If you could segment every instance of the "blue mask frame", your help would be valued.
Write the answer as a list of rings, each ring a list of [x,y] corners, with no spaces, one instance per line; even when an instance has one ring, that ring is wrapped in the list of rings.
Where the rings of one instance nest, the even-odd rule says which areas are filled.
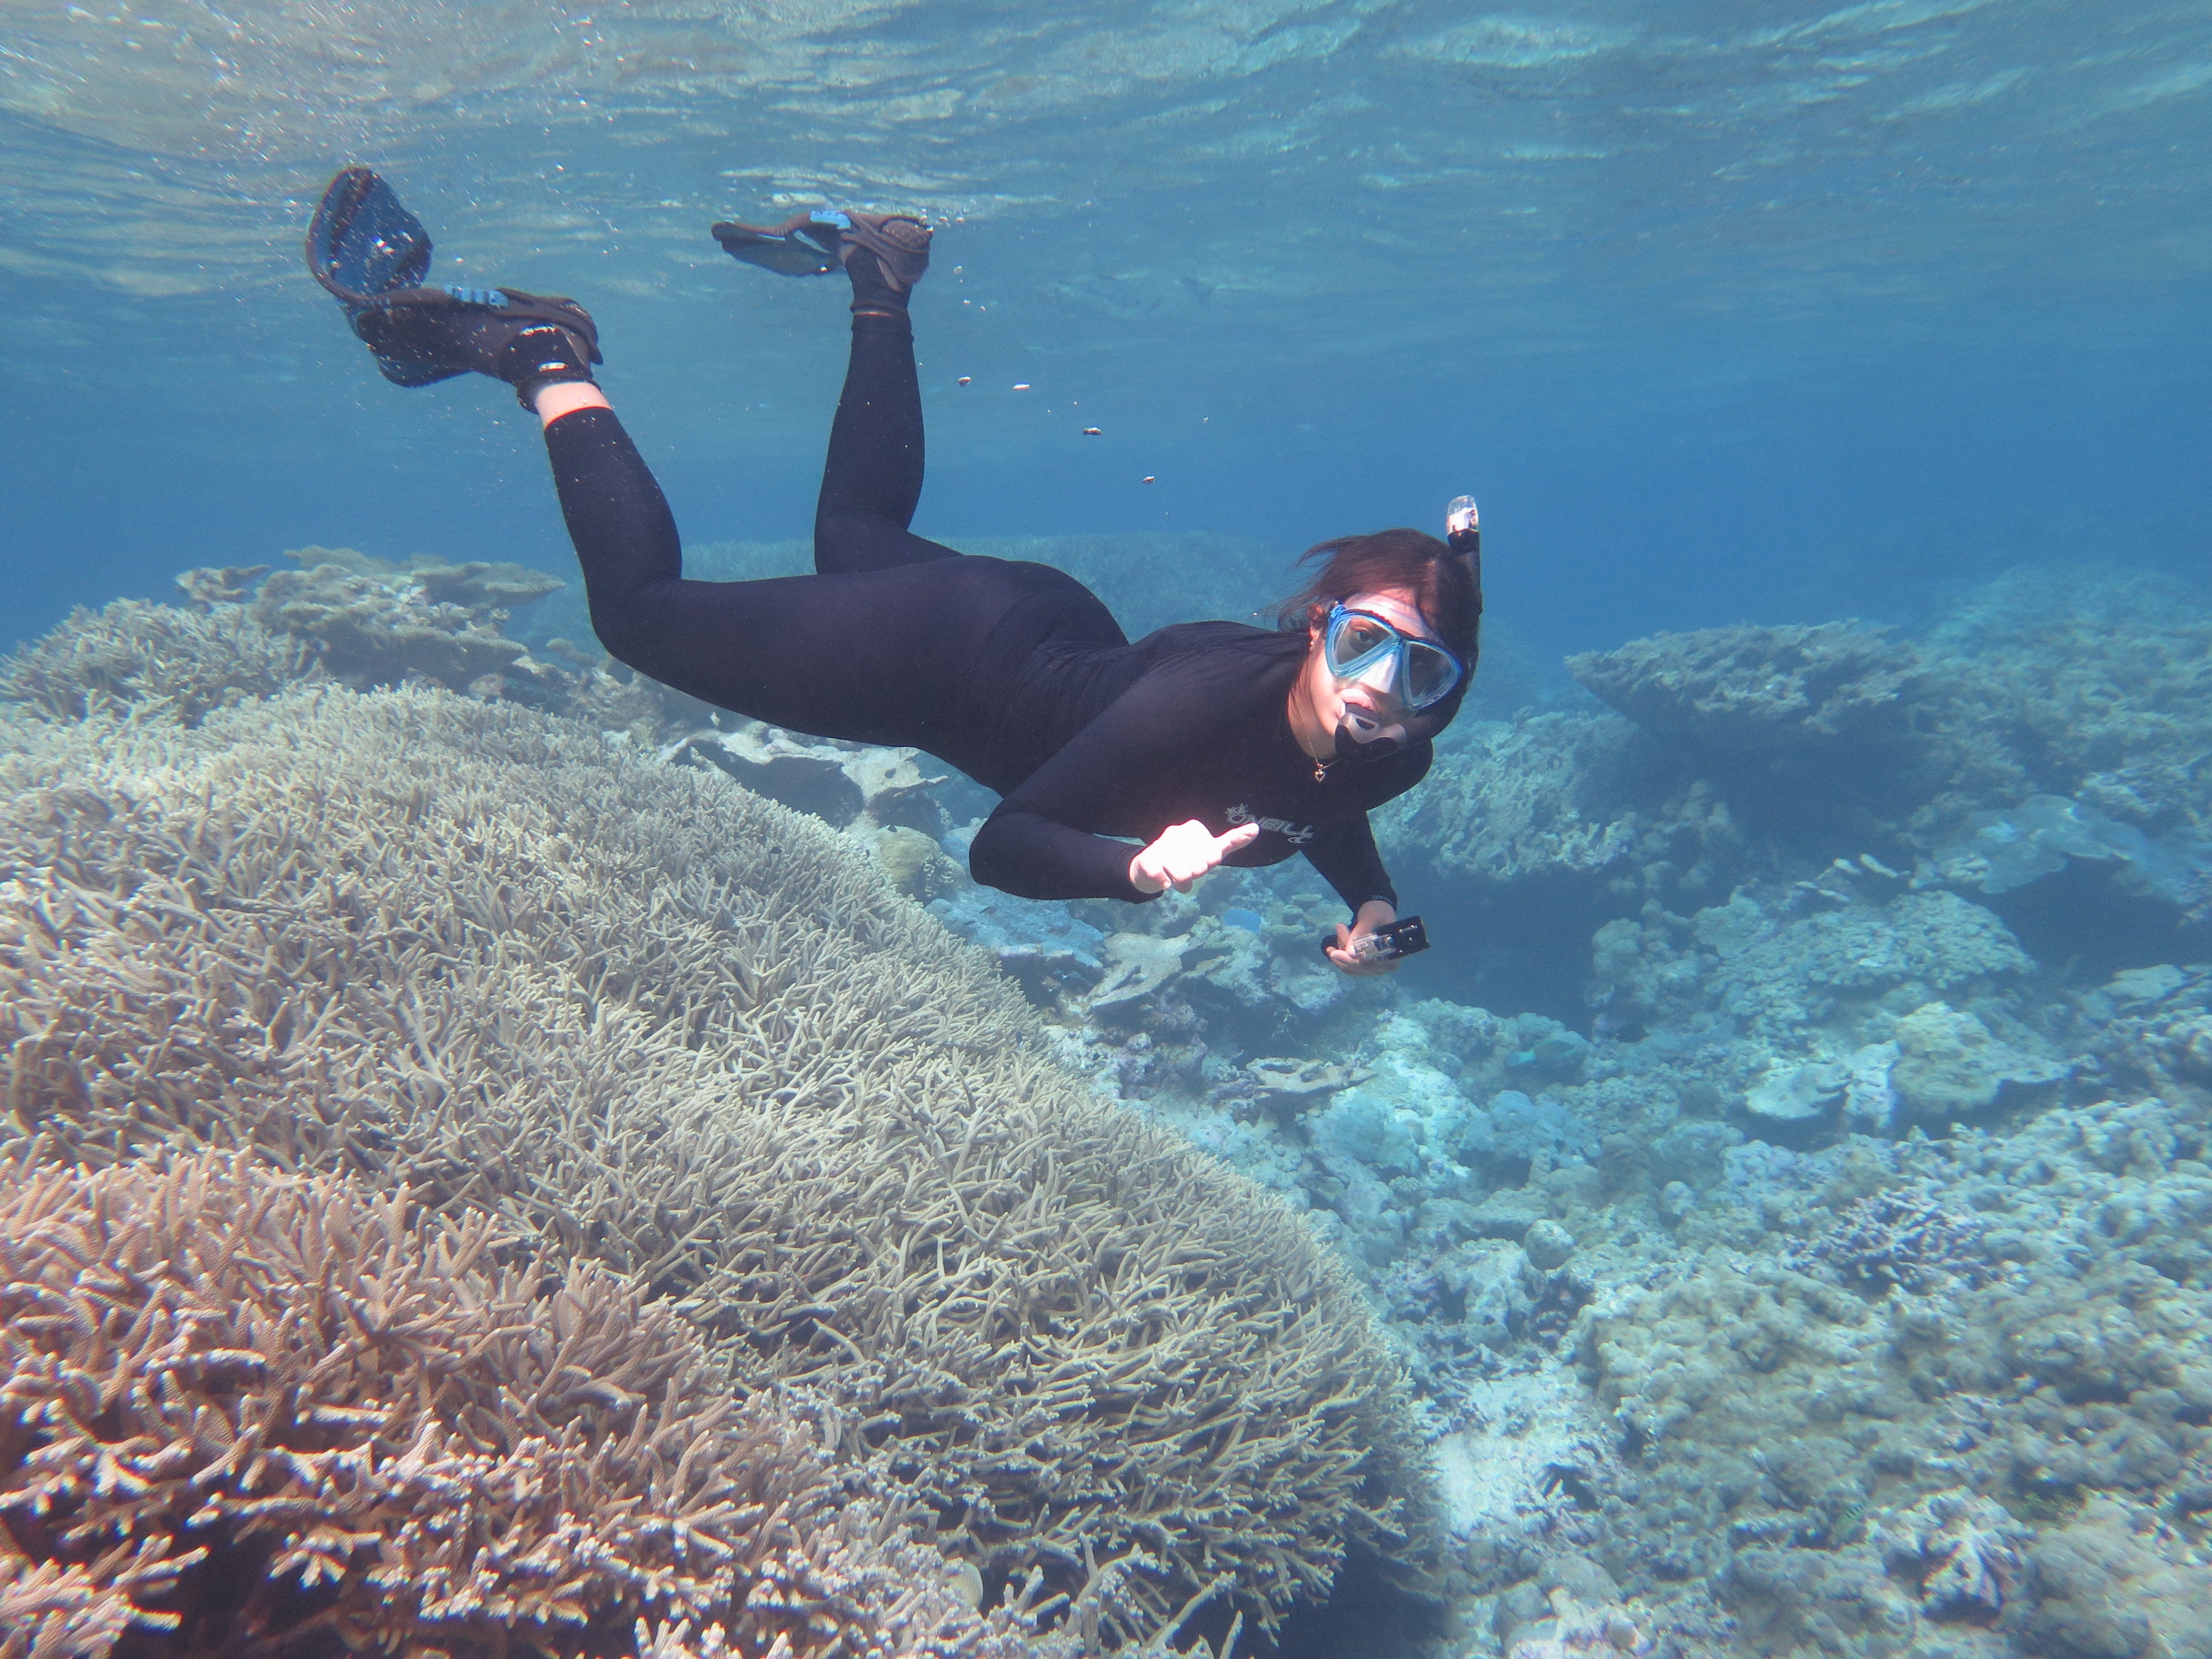
[[[1345,683],[1358,679],[1386,657],[1395,654],[1391,690],[1408,710],[1425,709],[1449,695],[1465,676],[1465,665],[1456,655],[1432,640],[1406,634],[1385,617],[1337,602],[1332,607],[1322,629],[1325,663],[1333,675]],[[1379,626],[1389,637],[1351,655],[1346,638],[1354,618]],[[1413,690],[1418,682],[1425,687],[1418,694]]]

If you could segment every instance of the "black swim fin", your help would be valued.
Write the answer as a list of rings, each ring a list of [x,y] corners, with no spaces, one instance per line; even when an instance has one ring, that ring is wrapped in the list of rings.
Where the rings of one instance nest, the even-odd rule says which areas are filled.
[[[358,166],[343,168],[327,186],[312,221],[306,243],[307,264],[315,279],[350,312],[374,304],[379,295],[418,285],[428,273],[434,244],[418,219],[407,210],[385,181],[372,170]]]
[[[854,251],[864,249],[875,256],[884,282],[895,295],[905,296],[927,270],[933,233],[927,222],[914,215],[868,213],[836,209],[817,209],[769,228],[726,221],[710,225],[709,233],[732,257],[787,276],[823,275],[849,264]]]
[[[840,269],[842,227],[836,221],[843,216],[817,212],[798,216],[776,227],[760,227],[736,222],[720,222],[709,226],[709,233],[732,257],[785,276],[824,275]]]
[[[593,322],[586,310],[564,296],[532,295],[513,289],[419,286],[429,270],[433,243],[421,223],[380,176],[367,167],[348,167],[334,176],[318,206],[305,245],[310,273],[344,308],[356,337],[370,346],[383,377],[407,388],[428,385],[469,372],[481,373],[515,386],[526,405],[535,387],[556,380],[590,381],[590,365],[603,362]]]

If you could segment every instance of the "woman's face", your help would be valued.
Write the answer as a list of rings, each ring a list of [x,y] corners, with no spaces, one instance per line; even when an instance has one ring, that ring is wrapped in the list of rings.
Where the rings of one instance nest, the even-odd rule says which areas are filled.
[[[1388,654],[1353,680],[1340,681],[1327,665],[1321,621],[1310,624],[1309,652],[1302,675],[1304,696],[1321,731],[1334,735],[1350,714],[1358,724],[1385,729],[1402,722],[1407,712],[1395,682],[1398,666],[1395,653]],[[1437,640],[1408,590],[1387,589],[1358,593],[1342,601],[1346,607],[1378,616],[1408,635]]]

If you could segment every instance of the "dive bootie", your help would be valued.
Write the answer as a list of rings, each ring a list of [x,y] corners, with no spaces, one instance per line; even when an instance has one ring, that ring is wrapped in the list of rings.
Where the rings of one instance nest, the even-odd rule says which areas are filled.
[[[787,276],[825,275],[842,267],[852,273],[856,290],[880,286],[900,303],[927,270],[933,228],[914,215],[862,213],[822,208],[769,228],[729,222],[710,225],[710,234],[734,258]],[[875,270],[854,265],[865,255]],[[869,280],[880,272],[880,283]]]
[[[309,270],[345,309],[356,336],[369,346],[385,378],[400,386],[421,386],[473,371],[512,384],[526,407],[538,387],[556,381],[592,381],[591,366],[603,361],[592,319],[566,296],[534,295],[512,289],[418,286],[428,268],[433,243],[421,224],[374,171],[356,166],[339,172],[324,194],[307,238]]]
[[[352,317],[353,332],[370,348],[385,378],[402,386],[422,386],[471,371],[514,385],[525,404],[538,387],[555,381],[592,381],[590,365],[602,361],[592,319],[580,307],[561,296],[534,295],[510,289],[416,289],[386,297]]]

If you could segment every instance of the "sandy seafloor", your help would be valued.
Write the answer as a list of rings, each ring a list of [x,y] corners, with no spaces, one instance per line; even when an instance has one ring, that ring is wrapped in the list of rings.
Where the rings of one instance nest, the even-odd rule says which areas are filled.
[[[2104,564],[2030,567],[1954,590],[1910,630],[1844,619],[1660,635],[1553,665],[1517,657],[1507,634],[1423,787],[1376,817],[1405,908],[1425,915],[1436,949],[1392,980],[1355,983],[1328,969],[1315,945],[1340,908],[1304,865],[1222,875],[1157,905],[1034,904],[974,885],[962,854],[990,798],[933,765],[772,733],[669,697],[611,738],[730,775],[844,827],[933,917],[994,953],[1050,1022],[1061,1057],[1099,1092],[1161,1122],[1298,1207],[1355,1271],[1408,1363],[1454,1534],[1451,1589],[1433,1650],[1473,1659],[1576,1653],[2212,1659],[2212,596],[2168,577]],[[307,550],[351,580],[348,632],[295,592],[287,626],[356,682],[430,678],[465,696],[544,702],[535,665],[594,657],[572,588],[500,617],[427,598],[422,582],[351,555]],[[1234,613],[1261,555],[1222,538],[977,543],[971,550],[1061,562],[1107,590],[1132,561],[1181,576],[1148,587],[1131,631],[1180,616]],[[694,555],[698,574],[788,568],[796,547],[725,544]]]

